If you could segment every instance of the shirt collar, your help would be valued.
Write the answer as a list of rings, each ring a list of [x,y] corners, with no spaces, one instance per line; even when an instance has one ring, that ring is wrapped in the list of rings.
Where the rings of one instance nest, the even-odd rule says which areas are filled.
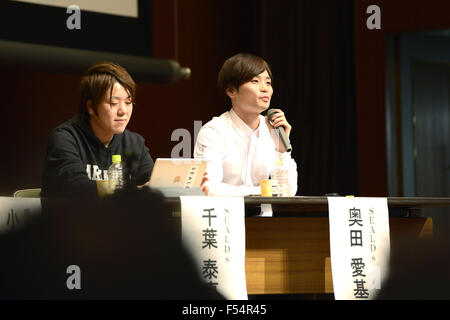
[[[234,126],[238,131],[241,134],[246,137],[248,137],[254,134],[259,137],[259,133],[262,122],[263,123],[260,115],[260,122],[258,128],[254,130],[247,125],[235,112],[232,108],[230,111],[230,118]]]

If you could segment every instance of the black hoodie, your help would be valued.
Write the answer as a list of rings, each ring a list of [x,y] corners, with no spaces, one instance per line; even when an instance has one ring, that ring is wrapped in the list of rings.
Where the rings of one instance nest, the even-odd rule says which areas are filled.
[[[143,137],[126,129],[122,134],[115,134],[108,147],[104,146],[95,135],[88,121],[78,118],[73,118],[54,129],[50,135],[47,146],[46,157],[42,174],[42,188],[41,197],[62,197],[85,196],[96,196],[97,192],[95,180],[106,179],[107,171],[112,162],[112,155],[117,154],[121,155],[124,161],[125,152],[131,152],[133,158],[137,164],[132,179],[137,185],[147,182],[153,168],[153,161],[150,156],[149,149],[145,146]]]

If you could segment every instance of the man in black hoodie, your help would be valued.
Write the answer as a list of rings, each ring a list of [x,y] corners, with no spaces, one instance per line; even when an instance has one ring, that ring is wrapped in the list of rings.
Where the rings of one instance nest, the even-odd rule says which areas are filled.
[[[90,67],[82,78],[80,86],[80,100],[78,116],[64,123],[53,130],[48,141],[45,163],[42,174],[42,197],[97,196],[96,181],[106,179],[107,171],[112,162],[112,155],[117,154],[121,155],[123,160],[129,154],[133,160],[133,167],[131,172],[133,184],[140,185],[148,182],[153,166],[153,161],[150,156],[149,150],[145,145],[143,137],[126,129],[132,114],[136,88],[134,81],[124,68],[114,63],[108,62],[101,62]]]

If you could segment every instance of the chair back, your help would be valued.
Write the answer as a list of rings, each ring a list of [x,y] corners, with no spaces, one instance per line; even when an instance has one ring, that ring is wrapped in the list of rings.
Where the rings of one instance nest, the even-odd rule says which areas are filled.
[[[13,197],[32,198],[40,198],[41,188],[32,188],[28,189],[24,189],[18,190],[14,192]]]

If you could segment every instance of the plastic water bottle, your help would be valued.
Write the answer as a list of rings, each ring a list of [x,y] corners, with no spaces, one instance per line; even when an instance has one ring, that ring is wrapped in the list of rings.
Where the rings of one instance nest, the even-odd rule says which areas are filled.
[[[271,174],[271,178],[273,182],[273,196],[286,197],[290,196],[289,193],[288,169],[280,155],[275,162]]]
[[[108,180],[110,180],[114,186],[114,191],[121,189],[125,186],[126,180],[126,170],[124,164],[121,159],[121,155],[113,155],[112,158],[112,163],[108,170]]]

